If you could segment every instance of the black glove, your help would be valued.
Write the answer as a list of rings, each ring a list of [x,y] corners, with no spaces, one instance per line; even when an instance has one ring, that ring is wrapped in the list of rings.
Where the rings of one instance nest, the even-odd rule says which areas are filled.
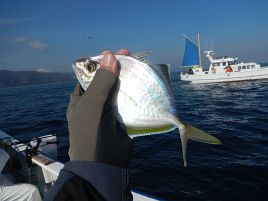
[[[84,92],[79,83],[77,85],[71,96],[69,107],[68,105],[67,115],[70,143],[69,155],[71,160],[80,160],[95,161],[117,166],[123,168],[127,168],[130,160],[133,144],[131,139],[127,134],[124,127],[117,121],[116,116],[118,115],[117,108],[112,104],[117,95],[117,87],[119,83],[119,80],[117,76],[109,71],[104,69],[98,69],[94,78],[87,90]]]

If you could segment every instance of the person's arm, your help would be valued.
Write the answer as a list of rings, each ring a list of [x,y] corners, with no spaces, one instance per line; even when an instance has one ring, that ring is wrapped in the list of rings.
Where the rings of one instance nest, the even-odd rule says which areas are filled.
[[[117,120],[117,109],[113,103],[117,95],[117,89],[119,82],[118,75],[118,64],[114,56],[110,51],[106,51],[103,59],[100,63],[100,68],[96,73],[92,82],[85,92],[78,83],[71,97],[70,103],[68,107],[67,114],[70,142],[69,154],[71,161],[65,164],[52,188],[50,188],[45,197],[44,201],[81,200],[102,200],[112,201],[117,200],[128,201],[132,201],[132,195],[130,189],[128,166],[132,151],[132,141],[128,136],[121,124]],[[107,59],[106,54],[110,57]]]
[[[118,70],[118,64],[113,54],[108,51],[104,56],[104,57],[100,64],[100,68],[96,73],[93,80],[88,88],[84,93],[79,84],[77,85],[71,96],[71,98],[67,113],[68,124],[70,143],[69,155],[71,160],[76,160],[95,161],[117,166],[123,168],[127,168],[130,160],[132,149],[132,142],[123,128],[116,119],[117,112],[117,108],[114,107],[113,102],[117,95],[117,88],[119,81],[117,74]]]
[[[0,145],[0,175],[5,166],[10,156],[9,155]],[[3,144],[4,146],[4,143]]]

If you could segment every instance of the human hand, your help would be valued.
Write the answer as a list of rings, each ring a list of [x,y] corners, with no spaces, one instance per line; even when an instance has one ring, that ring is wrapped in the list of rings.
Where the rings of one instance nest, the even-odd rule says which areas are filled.
[[[127,168],[130,158],[132,150],[132,144],[131,140],[116,119],[117,109],[112,104],[115,97],[118,82],[118,62],[113,53],[109,50],[105,50],[102,54],[104,55],[102,60],[100,62],[100,66],[92,82],[84,94],[79,82],[71,96],[69,107],[68,105],[67,115],[70,143],[69,155],[71,160],[81,160],[96,161],[118,166],[120,167]],[[121,49],[116,54],[129,55],[129,51],[125,49]]]
[[[106,50],[102,52],[102,56],[103,54],[104,56],[100,63],[100,69],[104,69],[108,70],[116,75],[118,74],[118,62],[113,54],[113,52],[109,50]],[[126,49],[121,49],[116,53],[119,55],[124,55],[129,56],[130,54],[130,52]]]

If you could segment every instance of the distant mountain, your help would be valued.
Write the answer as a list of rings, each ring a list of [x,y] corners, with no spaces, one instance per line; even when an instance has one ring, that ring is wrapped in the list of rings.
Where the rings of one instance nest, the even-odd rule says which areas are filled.
[[[76,79],[73,73],[60,73],[37,71],[18,71],[0,70],[0,88],[3,87],[19,86],[34,85],[51,83],[60,82],[66,82],[73,81]]]

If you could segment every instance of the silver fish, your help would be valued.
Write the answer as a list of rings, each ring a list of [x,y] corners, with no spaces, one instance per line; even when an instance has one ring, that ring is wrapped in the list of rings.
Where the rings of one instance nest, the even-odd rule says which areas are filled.
[[[167,83],[163,75],[159,70],[155,70],[148,64],[138,60],[130,56],[119,55],[115,55],[120,64],[120,75],[119,73],[120,84],[116,104],[117,105],[119,114],[117,119],[127,127],[127,132],[130,137],[134,137],[153,134],[164,133],[178,128],[179,130],[182,146],[184,166],[187,166],[186,157],[186,147],[189,139],[212,144],[221,144],[221,141],[203,131],[181,121],[177,117],[175,103],[170,86]],[[96,71],[99,67],[99,63],[103,56],[102,54],[98,56],[77,60],[73,65],[73,69],[83,89],[86,90],[92,81]]]

